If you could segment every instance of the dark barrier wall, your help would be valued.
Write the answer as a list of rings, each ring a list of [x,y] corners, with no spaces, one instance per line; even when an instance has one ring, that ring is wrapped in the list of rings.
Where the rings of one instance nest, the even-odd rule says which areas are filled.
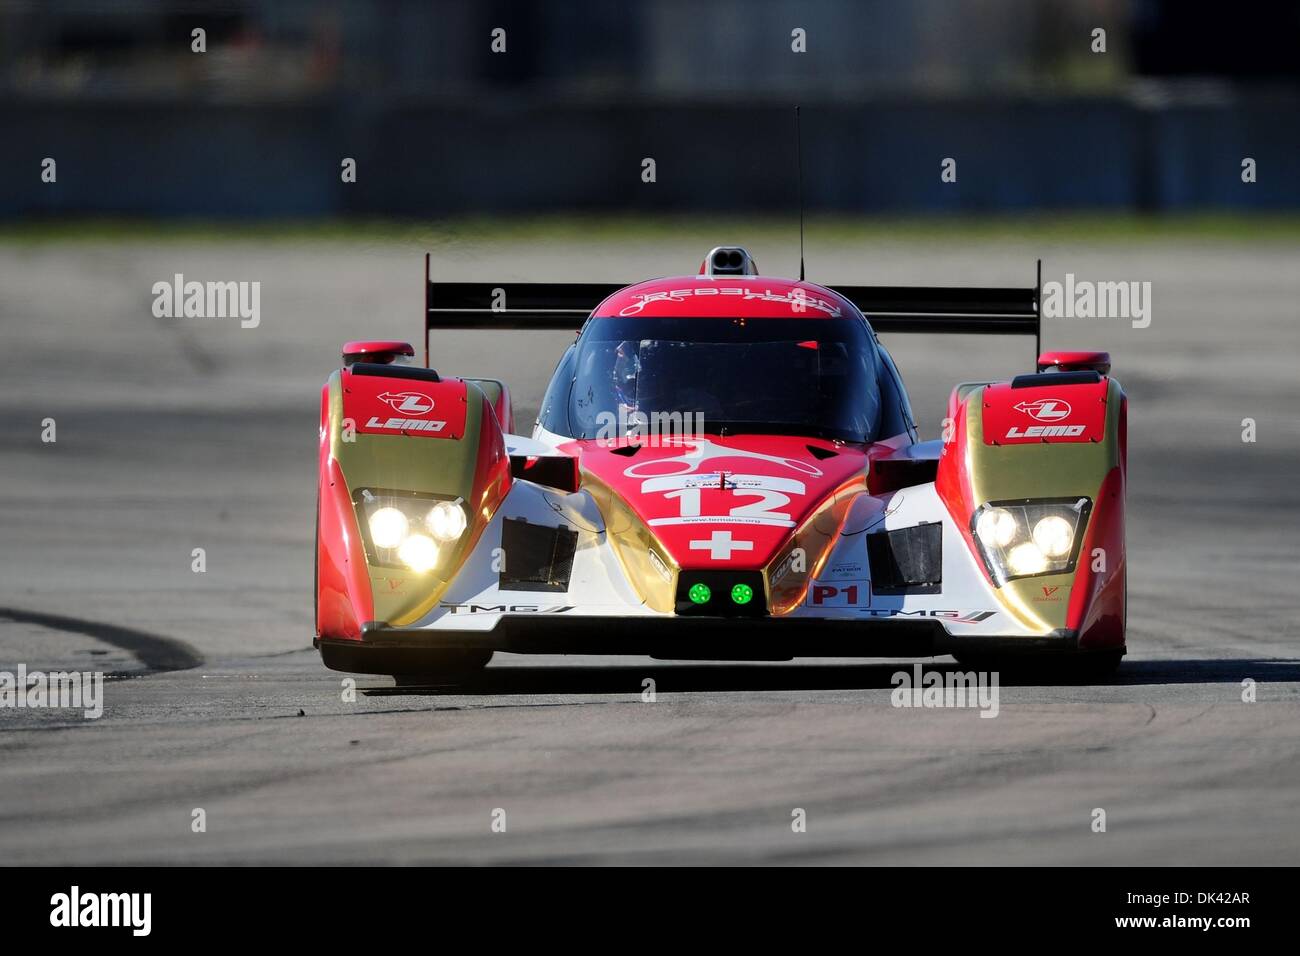
[[[10,220],[45,215],[300,217],[350,215],[394,217],[578,210],[748,212],[790,208],[795,202],[793,114],[789,106],[514,107],[496,103],[463,107],[214,106],[172,105],[1,106],[0,217]],[[809,207],[828,211],[906,213],[1084,208],[1155,211],[1300,207],[1300,103],[1287,99],[1151,108],[1113,99],[1074,99],[1062,101],[883,102],[803,108],[805,188]],[[957,183],[940,182],[941,161],[948,156],[957,160]],[[357,183],[340,182],[341,158],[357,159]],[[1245,156],[1257,160],[1258,182],[1244,185],[1240,171]],[[42,158],[57,160],[57,183],[40,182]],[[642,159],[656,162],[656,183],[642,182]]]

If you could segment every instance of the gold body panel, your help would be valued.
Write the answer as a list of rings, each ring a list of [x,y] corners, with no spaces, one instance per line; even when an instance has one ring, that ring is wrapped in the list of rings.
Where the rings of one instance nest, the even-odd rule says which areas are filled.
[[[479,441],[485,409],[483,393],[467,382],[467,412],[464,438],[454,439],[354,433],[352,442],[344,440],[341,372],[335,371],[329,378],[329,422],[331,455],[338,461],[350,493],[362,488],[422,492],[461,497],[467,505],[469,524],[465,535],[452,546],[443,546],[436,567],[423,575],[400,567],[379,566],[367,563],[376,619],[398,627],[413,624],[434,608],[492,516],[485,500],[473,500]]]
[[[680,566],[658,542],[654,534],[620,495],[592,473],[583,470],[582,485],[592,496],[605,520],[610,542],[628,580],[648,607],[663,613],[674,612]],[[790,539],[761,570],[767,603],[773,617],[788,613],[801,603],[809,581],[820,569],[832,547],[853,497],[866,489],[864,476],[828,499],[795,530]],[[784,570],[779,580],[773,583],[773,573],[784,566],[795,548],[802,548],[805,556],[802,569],[795,563]]]
[[[1110,378],[1106,395],[1107,408],[1103,436],[1099,442],[1046,442],[1037,444],[991,445],[984,443],[982,404],[984,386],[972,391],[966,400],[965,442],[969,497],[976,507],[990,501],[1078,496],[1089,498],[1095,505],[1103,480],[1120,462],[1120,416],[1123,394],[1118,382]],[[1074,572],[1052,575],[1041,575],[1011,580],[995,591],[1004,608],[1026,627],[1045,633],[1065,627]],[[1088,528],[1080,527],[1078,534],[1085,537]],[[1089,559],[1081,552],[1078,561]]]
[[[669,613],[674,610],[677,578],[681,568],[658,542],[653,533],[626,502],[605,483],[585,469],[582,473],[582,487],[590,493],[604,519],[609,540],[628,580],[647,606],[656,611]],[[659,561],[657,566],[651,555],[652,551]]]

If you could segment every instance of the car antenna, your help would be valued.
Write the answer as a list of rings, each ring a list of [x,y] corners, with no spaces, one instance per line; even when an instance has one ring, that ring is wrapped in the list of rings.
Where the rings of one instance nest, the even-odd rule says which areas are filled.
[[[805,281],[804,242],[804,212],[802,170],[802,158],[800,120],[800,107],[796,104],[795,111],[796,153],[797,175],[797,196],[799,215],[799,241],[800,247],[799,280]]]

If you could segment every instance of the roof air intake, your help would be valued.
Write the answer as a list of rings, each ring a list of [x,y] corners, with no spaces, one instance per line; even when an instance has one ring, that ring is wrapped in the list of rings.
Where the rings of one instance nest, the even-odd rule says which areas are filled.
[[[719,246],[710,251],[701,270],[701,274],[712,276],[726,276],[757,275],[758,271],[752,256],[744,249],[740,247]]]

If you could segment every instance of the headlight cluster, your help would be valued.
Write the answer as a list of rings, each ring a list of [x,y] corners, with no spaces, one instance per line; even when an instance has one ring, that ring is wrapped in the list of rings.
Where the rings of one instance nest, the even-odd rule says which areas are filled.
[[[465,533],[468,522],[461,499],[447,500],[428,495],[361,489],[356,496],[359,515],[368,554],[374,564],[403,567],[418,573],[425,573],[437,565],[441,546],[453,544]]]
[[[981,554],[992,578],[999,586],[1009,580],[1036,575],[1064,573],[1073,569],[1081,536],[1091,505],[1088,498],[991,502],[980,507],[973,516],[972,529]]]

